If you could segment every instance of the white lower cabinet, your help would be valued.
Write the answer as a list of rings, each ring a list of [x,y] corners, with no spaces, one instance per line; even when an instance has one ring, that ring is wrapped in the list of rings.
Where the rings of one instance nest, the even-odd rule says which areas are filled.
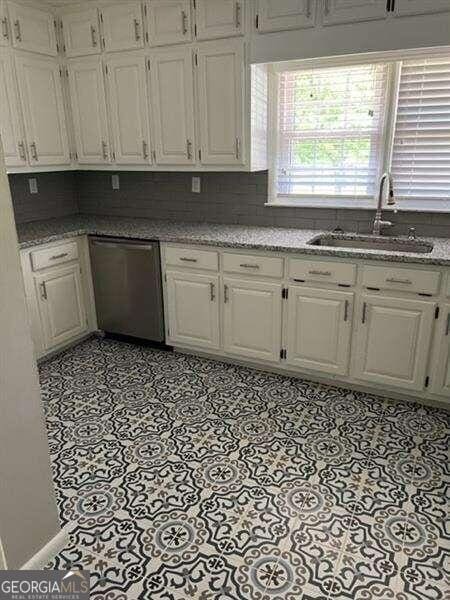
[[[176,343],[196,346],[213,349],[218,348],[220,344],[219,317],[219,279],[217,275],[206,275],[187,272],[166,271],[166,278],[168,302],[169,337],[170,343]]]
[[[431,378],[432,384],[432,389],[433,393],[443,396],[450,397],[450,303],[442,305],[441,310],[442,317],[436,333],[434,345],[433,364],[433,370]]]
[[[81,281],[80,267],[77,263],[72,265],[54,269],[47,273],[35,277],[35,287],[37,296],[39,300],[39,310],[43,327],[44,348],[47,350],[59,345],[79,335],[87,329],[87,320]]]
[[[352,326],[353,293],[330,290],[289,286],[288,305],[286,326],[287,344],[287,351],[286,360],[287,364],[308,369],[342,375],[348,373]]]
[[[223,336],[224,350],[229,353],[265,361],[278,362],[280,358],[281,339],[282,287],[281,283],[274,283],[240,279],[223,278],[223,300],[224,304],[223,317]]]
[[[424,390],[430,344],[435,316],[436,303],[412,299],[394,298],[363,294],[360,299],[359,308],[359,324],[356,331],[354,369],[353,375],[359,379],[390,386],[401,387],[406,390]]]

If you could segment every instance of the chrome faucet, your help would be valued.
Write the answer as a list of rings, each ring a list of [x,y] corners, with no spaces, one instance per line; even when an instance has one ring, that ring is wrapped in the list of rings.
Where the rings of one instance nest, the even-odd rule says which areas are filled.
[[[382,214],[383,194],[385,181],[388,180],[389,186],[387,206],[391,206],[395,204],[393,182],[392,175],[388,172],[384,172],[380,179],[378,198],[376,215],[373,224],[373,235],[381,236],[382,228],[384,227],[388,227],[392,226],[392,222],[382,220]]]

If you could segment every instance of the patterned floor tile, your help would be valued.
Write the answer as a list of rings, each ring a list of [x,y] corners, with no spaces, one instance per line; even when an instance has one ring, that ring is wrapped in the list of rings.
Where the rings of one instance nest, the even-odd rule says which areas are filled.
[[[62,523],[71,523],[70,541],[48,568],[90,568],[93,600],[448,600],[450,551],[450,467],[449,454],[450,420],[448,412],[411,403],[383,400],[376,396],[185,355],[109,340],[90,339],[39,366],[58,507]]]

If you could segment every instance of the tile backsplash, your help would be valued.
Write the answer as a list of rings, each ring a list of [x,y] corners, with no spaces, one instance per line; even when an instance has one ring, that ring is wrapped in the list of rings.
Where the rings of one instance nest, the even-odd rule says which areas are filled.
[[[39,195],[30,195],[28,188],[28,175],[11,175],[10,179],[17,222],[21,222],[68,215],[76,212],[92,214],[141,217],[186,221],[191,221],[321,229],[330,229],[339,226],[348,231],[370,232],[374,211],[356,209],[276,208],[263,206],[267,200],[267,172],[248,173],[230,172],[196,173],[166,172],[119,172],[120,189],[112,190],[111,172],[99,171],[75,172],[37,174]],[[389,214],[389,219],[394,222],[394,227],[389,230],[391,234],[407,234],[409,227],[415,227],[418,235],[450,237],[450,214],[400,212]],[[192,176],[201,176],[201,193],[191,193]]]

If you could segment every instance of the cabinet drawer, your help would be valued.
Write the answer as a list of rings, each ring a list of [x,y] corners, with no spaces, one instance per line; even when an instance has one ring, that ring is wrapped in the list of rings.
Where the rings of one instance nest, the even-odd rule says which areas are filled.
[[[363,275],[362,282],[363,286],[368,287],[400,291],[415,293],[433,294],[437,294],[439,290],[440,276],[440,272],[430,271],[424,271],[406,268],[366,266],[363,270]]]
[[[218,253],[214,251],[192,249],[188,247],[166,247],[165,256],[165,261],[166,265],[199,269],[214,271],[218,271]]]
[[[33,271],[35,271],[64,263],[78,259],[78,246],[76,242],[70,242],[70,243],[33,251],[30,254]]]
[[[356,280],[356,265],[345,263],[326,261],[316,261],[300,259],[290,259],[288,268],[289,278],[293,280],[310,281],[320,281],[325,283],[329,283],[347,285],[354,285]]]
[[[253,275],[280,278],[283,276],[283,258],[229,253],[224,253],[223,258],[223,268],[224,272],[233,273],[238,273],[248,275]]]

